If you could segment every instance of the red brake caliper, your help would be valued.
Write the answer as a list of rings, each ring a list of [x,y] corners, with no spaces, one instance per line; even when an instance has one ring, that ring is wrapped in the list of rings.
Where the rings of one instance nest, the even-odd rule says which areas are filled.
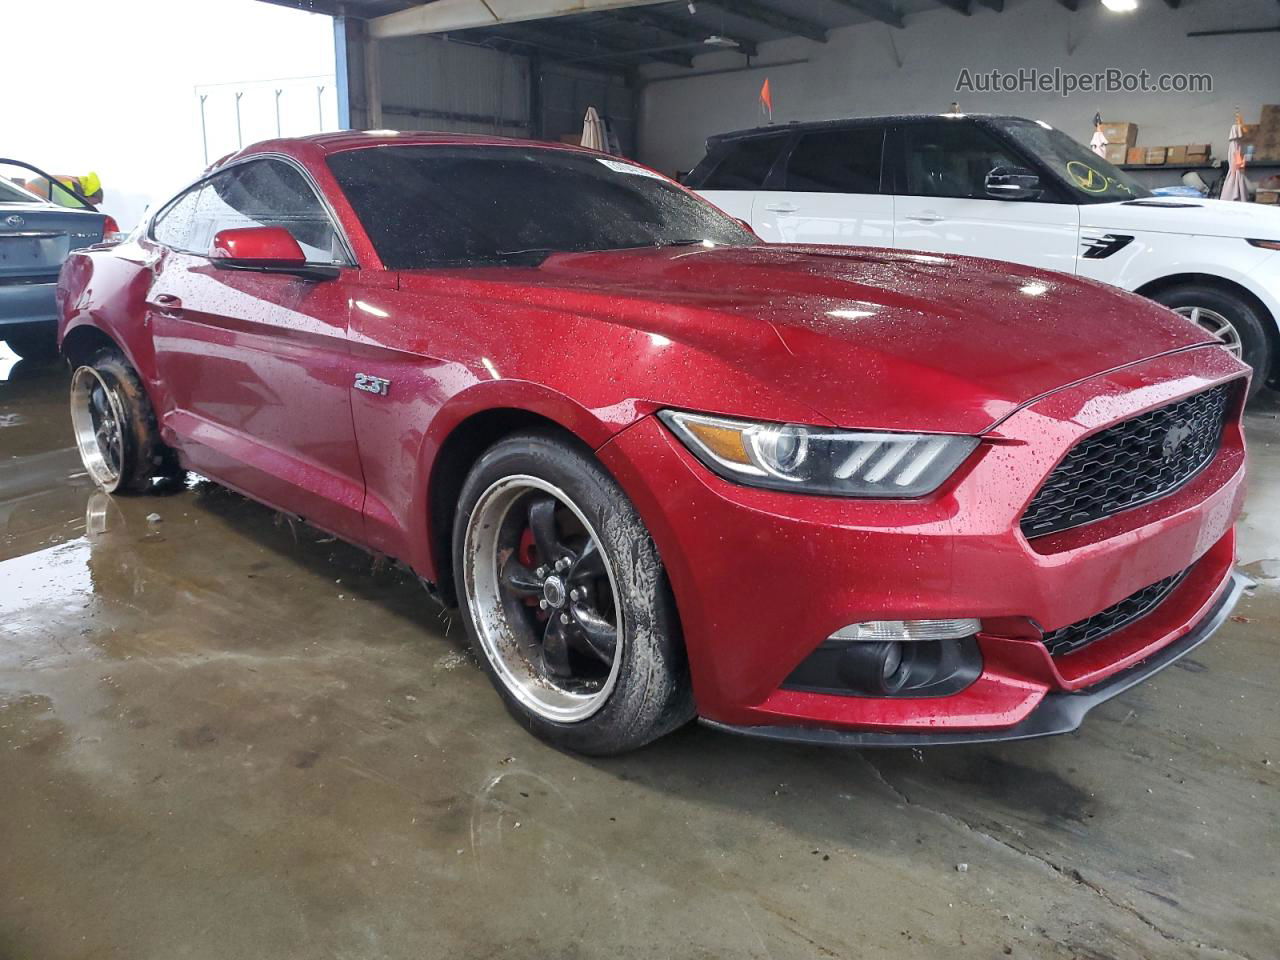
[[[516,552],[518,560],[528,569],[532,571],[536,570],[540,564],[536,545],[531,528],[527,527],[523,531]],[[539,598],[535,596],[523,597],[523,602],[528,606],[537,607]],[[546,619],[546,613],[540,610],[538,613],[539,619]]]

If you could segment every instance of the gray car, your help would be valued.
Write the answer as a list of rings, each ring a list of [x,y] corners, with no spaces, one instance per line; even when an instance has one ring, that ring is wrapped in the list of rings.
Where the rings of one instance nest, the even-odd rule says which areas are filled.
[[[107,215],[97,212],[86,200],[67,193],[66,202],[78,205],[66,205],[42,198],[5,178],[0,176],[0,340],[6,341],[13,352],[26,359],[48,359],[56,356],[56,314],[54,294],[60,268],[71,250],[101,242],[107,229],[114,233],[116,228]]]

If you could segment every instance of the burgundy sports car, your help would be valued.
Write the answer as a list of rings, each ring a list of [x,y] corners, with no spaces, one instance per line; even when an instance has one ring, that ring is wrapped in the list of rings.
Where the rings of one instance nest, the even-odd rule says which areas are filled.
[[[904,745],[1023,738],[1076,729],[1087,711],[1184,655],[1225,621],[1245,582],[1234,570],[1234,525],[1244,494],[1245,456],[1240,417],[1249,371],[1198,326],[1148,300],[1067,276],[971,258],[843,247],[764,245],[744,226],[659,174],[624,160],[561,145],[448,135],[346,132],[263,143],[240,152],[177,195],[124,242],[72,254],[58,284],[61,348],[70,362],[72,427],[88,473],[108,492],[143,493],[188,469],[411,568],[446,602],[457,604],[480,662],[513,715],[538,735],[569,749],[600,754],[632,749],[694,718],[735,733],[809,742]]]

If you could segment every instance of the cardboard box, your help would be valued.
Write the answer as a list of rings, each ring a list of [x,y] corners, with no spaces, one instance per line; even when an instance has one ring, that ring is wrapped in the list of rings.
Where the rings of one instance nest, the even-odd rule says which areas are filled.
[[[1210,155],[1210,144],[1190,144],[1186,146],[1186,159],[1188,163],[1208,163]]]
[[[1280,162],[1280,131],[1274,132],[1268,131],[1258,127],[1251,127],[1241,142],[1241,146],[1247,161],[1251,163],[1275,163]]]
[[[1264,105],[1261,110],[1261,118],[1260,127],[1265,130],[1275,130],[1280,131],[1280,104],[1272,104],[1270,105]]]
[[[1259,203],[1275,205],[1280,203],[1280,190],[1267,190],[1259,189],[1256,193],[1255,202]]]
[[[1104,149],[1104,159],[1114,164],[1123,164],[1126,160],[1127,149],[1124,144],[1108,144]]]
[[[1187,157],[1187,148],[1184,144],[1180,146],[1170,146],[1167,152],[1166,163],[1171,164],[1183,164],[1188,162]]]
[[[1135,165],[1145,164],[1146,148],[1138,147],[1129,147],[1126,153],[1126,164]]]
[[[1161,165],[1165,164],[1167,156],[1167,147],[1159,146],[1161,147],[1146,147],[1145,162],[1148,165]]]
[[[1126,148],[1135,146],[1138,132],[1137,124],[1121,122],[1102,123],[1101,128],[1109,144],[1124,144]]]

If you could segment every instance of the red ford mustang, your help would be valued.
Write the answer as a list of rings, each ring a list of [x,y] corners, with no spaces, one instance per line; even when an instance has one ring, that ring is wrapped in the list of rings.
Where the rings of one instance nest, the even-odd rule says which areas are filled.
[[[899,745],[1029,737],[1075,729],[1087,711],[1185,654],[1225,620],[1245,581],[1233,572],[1233,527],[1244,493],[1245,452],[1239,419],[1249,371],[1193,324],[1147,300],[1074,278],[970,258],[816,246],[772,246],[668,179],[628,162],[569,147],[463,136],[342,133],[264,143],[241,152],[176,196],[123,243],[72,254],[59,283],[62,349],[72,365],[72,422],[87,470],[106,491],[139,492],[187,468],[409,567],[460,610],[481,662],[510,710],[535,733],[570,749],[600,754],[635,748],[692,718],[743,734],[816,742]]]

